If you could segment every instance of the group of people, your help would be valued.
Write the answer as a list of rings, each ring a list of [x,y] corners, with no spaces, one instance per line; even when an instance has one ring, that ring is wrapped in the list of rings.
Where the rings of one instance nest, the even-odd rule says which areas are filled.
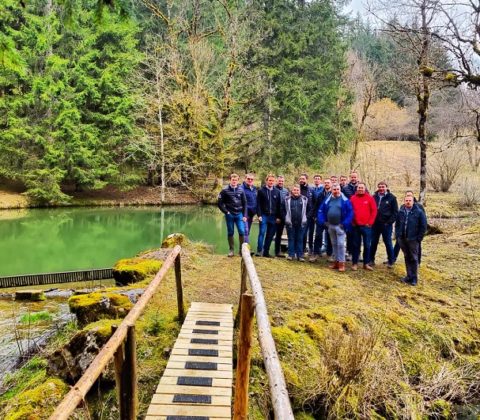
[[[401,281],[416,286],[418,279],[418,268],[421,256],[421,242],[427,230],[426,214],[422,206],[416,202],[412,191],[406,191],[403,204],[399,209],[396,197],[391,193],[386,182],[382,181],[377,184],[377,189],[372,196],[364,182],[360,181],[357,172],[353,171],[349,176],[332,176],[323,180],[322,175],[314,175],[312,186],[308,184],[308,174],[301,174],[297,183],[288,190],[284,185],[284,176],[267,175],[264,186],[257,188],[254,184],[255,178],[253,174],[247,174],[242,185],[237,174],[231,174],[229,184],[218,195],[218,207],[225,214],[229,247],[229,256],[234,256],[234,227],[237,227],[240,245],[244,242],[249,242],[249,236],[254,218],[258,217],[259,227],[256,255],[271,258],[270,249],[274,241],[274,256],[282,257],[281,242],[284,229],[288,232],[288,260],[305,261],[305,253],[308,248],[309,262],[315,262],[325,253],[332,263],[330,267],[341,272],[346,271],[346,261],[351,261],[351,269],[357,271],[361,260],[365,270],[373,271],[380,236],[385,245],[387,256],[386,266],[392,269],[401,248],[404,254],[407,274]],[[394,225],[396,242],[394,247],[392,239]]]

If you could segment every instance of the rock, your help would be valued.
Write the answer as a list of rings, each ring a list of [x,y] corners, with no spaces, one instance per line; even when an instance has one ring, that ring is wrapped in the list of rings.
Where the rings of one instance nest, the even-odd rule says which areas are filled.
[[[143,280],[150,275],[156,274],[162,265],[161,261],[145,259],[136,257],[138,258],[124,259],[118,261],[113,268],[113,276],[118,286],[119,285],[125,285],[138,282]]]
[[[43,291],[41,290],[35,290],[31,289],[33,290],[20,290],[15,292],[15,300],[22,300],[37,301],[41,301],[45,300],[45,295]]]
[[[164,239],[162,243],[161,248],[173,248],[177,245],[184,246],[188,243],[188,239],[187,238],[184,234],[180,233],[174,233],[169,235]]]
[[[83,295],[74,295],[68,300],[70,311],[76,315],[78,322],[81,326],[103,319],[110,319],[123,318],[133,306],[128,297],[118,293],[108,292],[96,292]]]
[[[88,326],[79,332],[64,346],[48,356],[47,374],[60,377],[68,383],[74,385],[83,374],[101,349],[112,335],[112,326],[121,324],[119,320],[101,320]]]

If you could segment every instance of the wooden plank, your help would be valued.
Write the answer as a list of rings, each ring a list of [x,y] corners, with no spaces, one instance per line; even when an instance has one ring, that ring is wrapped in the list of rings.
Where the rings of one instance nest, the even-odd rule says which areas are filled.
[[[186,404],[188,403],[174,403],[173,400],[175,394],[169,393],[171,394],[158,394],[158,393],[153,396],[151,404],[173,404],[192,405],[192,403]],[[200,406],[226,406],[230,407],[231,403],[231,398],[227,396],[220,396],[214,395],[216,396],[211,396],[211,404],[195,403],[195,407]],[[187,395],[206,395],[204,394],[199,394],[191,393]],[[177,393],[182,395],[182,392]]]
[[[230,313],[233,309],[233,305],[231,304],[205,303],[207,302],[192,302],[189,311],[194,311],[200,309],[205,309],[209,311],[219,311],[226,312],[230,311]]]
[[[152,416],[148,415],[144,418],[147,420],[167,420],[167,416],[157,416],[159,415]],[[211,417],[210,415],[209,420],[231,420],[231,417]]]
[[[172,350],[171,354],[181,356],[190,357],[192,357],[188,355],[188,349],[193,348],[195,348],[192,346],[199,346],[200,349],[208,348],[203,345],[197,345],[191,344],[190,346],[186,346],[185,348],[178,347],[174,347]],[[231,358],[233,357],[233,353],[231,347],[227,347],[229,348],[226,350],[218,350],[218,356],[220,359],[225,358]]]
[[[213,345],[207,344],[195,344],[190,342],[190,339],[182,339],[182,341],[176,343],[173,349],[190,349],[188,348],[201,349],[205,348],[208,349],[217,349],[220,351],[231,351],[232,349],[233,341],[224,340],[220,341],[218,345],[211,344]]]
[[[181,376],[198,377],[220,378],[223,379],[233,379],[233,374],[231,370],[227,371],[222,371],[216,370],[218,371],[208,370],[199,370],[177,369],[172,369],[168,368],[164,370],[163,376],[168,377],[177,377]]]
[[[202,362],[212,362],[220,364],[224,364],[232,366],[232,357],[218,357],[202,356],[180,355],[176,354],[172,354],[169,361],[174,362],[172,361],[179,362],[193,361]]]
[[[148,410],[147,415],[168,415],[191,416],[223,417],[229,417],[231,411],[230,407],[218,406],[189,405],[183,405],[179,404],[171,405],[151,404]]]
[[[232,387],[199,387],[193,386],[171,385],[167,385],[160,383],[156,390],[156,394],[170,394],[175,393],[206,395],[214,395],[223,396],[231,398],[232,394]]]
[[[223,388],[227,387],[231,387],[232,383],[232,380],[227,378],[228,379],[222,378],[213,378],[212,385],[212,387],[219,387]],[[177,385],[177,377],[173,376],[165,376],[161,378],[160,384],[165,385]]]
[[[210,334],[205,334],[186,332],[180,332],[178,337],[181,338],[191,339],[192,338],[216,339],[221,339],[225,341],[232,341],[232,334],[224,333],[214,334],[216,335]]]
[[[170,360],[167,364],[166,369],[185,369],[185,361],[180,361]],[[212,371],[227,371],[232,370],[232,364],[231,362],[228,364],[217,364],[217,369]],[[215,362],[211,360],[207,360],[204,362],[209,363],[215,363]],[[209,372],[213,370],[208,370]]]

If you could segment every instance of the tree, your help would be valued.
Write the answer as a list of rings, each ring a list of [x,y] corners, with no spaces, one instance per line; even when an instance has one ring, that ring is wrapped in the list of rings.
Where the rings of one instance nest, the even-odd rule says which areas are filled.
[[[439,0],[405,0],[393,3],[379,0],[380,12],[394,13],[397,9],[402,11],[402,21],[396,14],[394,18],[385,18],[377,11],[370,7],[370,11],[385,25],[383,31],[389,34],[403,53],[399,64],[398,73],[403,80],[408,84],[417,101],[419,118],[418,125],[418,136],[420,148],[420,188],[419,201],[424,204],[426,200],[427,176],[427,122],[432,90],[435,86],[433,77],[436,72],[441,73],[444,69],[438,67],[446,64],[445,53],[433,36],[433,28],[440,9]]]

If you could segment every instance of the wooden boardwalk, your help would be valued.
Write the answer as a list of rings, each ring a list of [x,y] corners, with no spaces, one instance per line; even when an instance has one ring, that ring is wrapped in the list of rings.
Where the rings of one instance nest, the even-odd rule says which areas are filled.
[[[145,419],[174,420],[210,420],[231,419],[232,382],[233,378],[232,363],[233,325],[232,305],[193,302],[191,306],[173,349],[165,371],[151,402]]]

